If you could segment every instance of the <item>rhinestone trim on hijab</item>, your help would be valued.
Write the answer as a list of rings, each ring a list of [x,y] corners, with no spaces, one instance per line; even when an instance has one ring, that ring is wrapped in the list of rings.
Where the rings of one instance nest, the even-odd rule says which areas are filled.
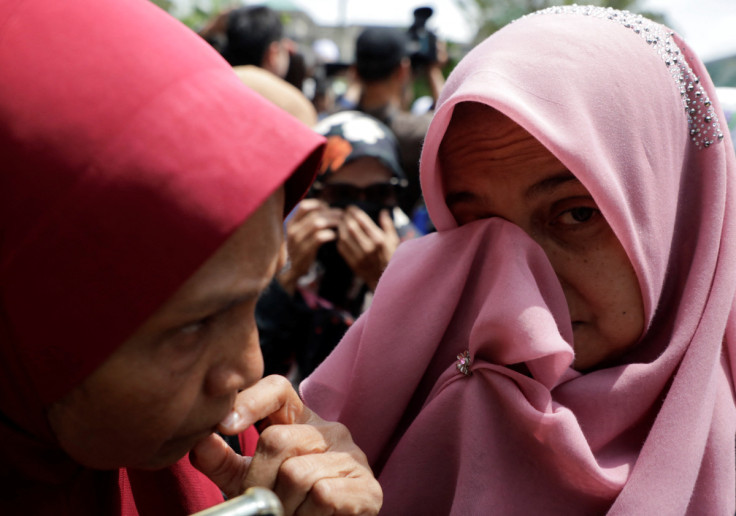
[[[551,14],[576,14],[615,21],[638,35],[657,52],[667,67],[680,92],[689,127],[690,138],[698,148],[709,148],[712,144],[722,141],[724,136],[708,95],[677,45],[673,39],[674,33],[665,27],[639,15],[626,11],[619,11],[609,7],[569,5],[571,6],[555,6],[532,13],[523,17]]]

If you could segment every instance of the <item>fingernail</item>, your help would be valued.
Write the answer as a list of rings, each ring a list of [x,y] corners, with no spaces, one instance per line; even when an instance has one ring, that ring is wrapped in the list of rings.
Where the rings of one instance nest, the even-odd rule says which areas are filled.
[[[235,427],[239,423],[241,419],[241,415],[237,411],[233,410],[226,417],[220,424],[224,427]]]

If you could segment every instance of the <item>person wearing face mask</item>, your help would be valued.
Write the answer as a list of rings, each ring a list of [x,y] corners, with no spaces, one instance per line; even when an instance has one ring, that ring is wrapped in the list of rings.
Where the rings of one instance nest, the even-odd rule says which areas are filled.
[[[437,233],[403,244],[380,280],[370,309],[354,324],[329,358],[300,386],[303,399],[323,417],[334,418],[350,427],[384,488],[384,514],[543,514],[547,515],[734,514],[736,507],[736,406],[733,387],[736,362],[736,157],[716,91],[703,63],[677,33],[642,16],[612,9],[578,5],[548,8],[510,23],[469,52],[451,74],[442,93],[423,148],[421,166],[422,191]]]
[[[0,514],[83,515],[191,514],[237,496],[253,485],[272,489],[288,514],[378,513],[382,494],[363,456],[342,425],[323,421],[304,406],[290,384],[280,377],[262,378],[263,365],[254,318],[255,301],[280,265],[283,217],[309,189],[323,150],[323,138],[243,85],[221,57],[194,33],[148,1],[102,2],[86,0],[1,0],[0,5],[0,162],[0,412]],[[236,437],[244,454],[235,453],[216,432]]]
[[[267,372],[286,374],[296,365],[295,378],[303,378],[326,357],[358,315],[367,307],[378,280],[400,242],[416,236],[416,229],[397,205],[406,182],[398,160],[397,143],[391,131],[379,121],[360,112],[348,111],[331,115],[320,122],[314,129],[327,138],[327,145],[318,177],[307,199],[303,200],[286,224],[289,265],[278,276],[258,303],[257,315]]]

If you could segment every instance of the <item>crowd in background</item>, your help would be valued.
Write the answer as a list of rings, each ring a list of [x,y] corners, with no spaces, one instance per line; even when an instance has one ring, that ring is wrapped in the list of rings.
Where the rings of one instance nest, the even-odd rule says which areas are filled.
[[[379,278],[400,242],[433,231],[419,187],[419,161],[423,140],[431,120],[435,103],[444,84],[448,58],[445,43],[425,26],[433,11],[428,6],[415,9],[413,25],[405,29],[392,27],[369,27],[361,31],[355,42],[355,55],[342,60],[335,42],[325,38],[317,39],[310,49],[303,49],[287,36],[278,12],[262,4],[223,11],[198,32],[228,61],[242,81],[329,139],[321,173],[306,199],[286,222],[287,266],[279,272],[259,303],[257,316],[267,372],[286,375],[296,382],[307,376],[331,351],[353,322],[368,307]],[[427,86],[430,95],[414,98],[417,80]]]

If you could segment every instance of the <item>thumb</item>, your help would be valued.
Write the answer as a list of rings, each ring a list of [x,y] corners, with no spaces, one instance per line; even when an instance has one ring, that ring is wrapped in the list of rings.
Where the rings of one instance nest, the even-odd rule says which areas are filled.
[[[194,467],[203,473],[211,480],[225,493],[228,498],[242,494],[251,458],[239,455],[218,435],[213,433],[196,444],[190,452],[190,461]]]

